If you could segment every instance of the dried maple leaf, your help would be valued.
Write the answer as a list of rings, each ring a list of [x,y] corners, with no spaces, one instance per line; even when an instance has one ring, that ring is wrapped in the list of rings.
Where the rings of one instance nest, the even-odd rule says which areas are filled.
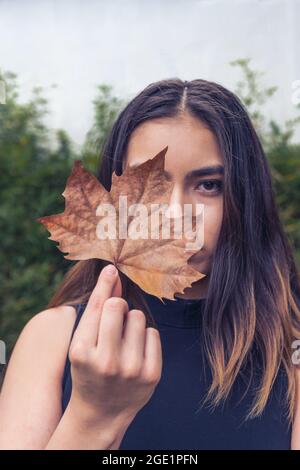
[[[198,249],[191,251],[185,250],[186,237],[182,236],[179,240],[173,237],[159,239],[151,237],[133,239],[129,237],[125,238],[120,237],[120,227],[117,223],[116,238],[99,238],[99,221],[102,228],[104,221],[109,230],[115,226],[121,213],[119,196],[127,196],[127,208],[134,204],[142,204],[146,211],[139,219],[142,223],[148,221],[153,213],[153,204],[169,204],[173,183],[167,180],[164,173],[164,163],[167,146],[153,158],[134,168],[127,167],[120,176],[112,173],[112,183],[110,192],[107,191],[94,175],[85,170],[79,160],[75,161],[71,174],[68,179],[63,195],[65,199],[65,209],[63,213],[38,218],[37,221],[43,224],[51,234],[50,239],[58,242],[58,247],[60,251],[69,253],[63,257],[72,260],[82,260],[97,258],[111,262],[122,272],[145,291],[162,299],[162,297],[174,300],[174,293],[181,293],[194,282],[206,276],[193,268],[187,261]],[[137,212],[132,212],[127,219],[128,234],[136,226],[137,218]],[[115,209],[115,213],[99,214],[99,207],[105,208],[104,203]],[[152,226],[161,229],[161,221],[156,220]],[[151,235],[149,223],[147,235]],[[175,226],[171,217],[171,228]]]

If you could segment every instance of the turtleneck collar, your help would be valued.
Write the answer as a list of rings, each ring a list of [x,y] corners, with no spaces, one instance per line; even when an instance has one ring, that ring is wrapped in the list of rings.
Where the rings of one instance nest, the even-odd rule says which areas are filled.
[[[162,301],[157,297],[144,292],[143,295],[150,309],[152,315],[155,321],[159,325],[164,325],[179,328],[200,328],[202,315],[206,304],[206,298],[194,299],[186,299],[178,297],[174,300],[164,299]],[[129,309],[134,308],[130,300],[127,300],[129,307]],[[84,302],[80,307],[84,310],[88,302]]]
[[[144,292],[144,297],[150,307],[151,313],[156,323],[162,325],[166,325],[179,328],[193,328],[201,326],[201,318],[206,302],[206,298],[194,299],[185,299],[178,297],[174,300],[167,299],[163,299],[163,303],[159,298]]]

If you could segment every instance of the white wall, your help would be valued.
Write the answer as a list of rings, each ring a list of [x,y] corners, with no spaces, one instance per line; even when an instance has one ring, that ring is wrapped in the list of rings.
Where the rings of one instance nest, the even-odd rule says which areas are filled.
[[[19,76],[21,100],[29,98],[31,89],[38,84],[46,88],[45,96],[49,98],[51,114],[47,119],[50,126],[66,128],[78,145],[82,142],[92,120],[92,101],[97,83],[108,82],[114,86],[116,94],[128,99],[152,81],[177,76],[184,79],[203,78],[215,80],[232,89],[238,77],[237,69],[229,66],[229,61],[242,57],[250,56],[254,67],[265,72],[264,81],[266,85],[277,85],[279,89],[274,100],[267,109],[268,115],[280,121],[292,117],[295,110],[292,100],[292,82],[300,79],[300,61],[297,46],[300,42],[300,0],[89,0],[85,2],[74,0],[0,0],[0,69],[16,72]],[[57,84],[58,88],[50,88],[53,83]],[[300,140],[300,131],[297,136]]]

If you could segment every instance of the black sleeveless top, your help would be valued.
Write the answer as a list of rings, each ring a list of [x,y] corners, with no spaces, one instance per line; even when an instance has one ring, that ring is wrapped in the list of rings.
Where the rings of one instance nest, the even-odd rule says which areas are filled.
[[[275,381],[263,414],[259,417],[248,420],[244,419],[253,402],[255,382],[247,389],[247,369],[238,377],[226,402],[214,408],[202,403],[211,382],[210,369],[201,349],[201,313],[205,305],[206,299],[190,300],[179,298],[175,301],[164,299],[164,303],[156,297],[146,293],[145,296],[160,333],[162,347],[163,365],[161,378],[148,402],[137,414],[129,426],[120,445],[119,450],[159,450],[244,449],[290,449],[291,437],[291,426],[287,419],[287,409],[285,398],[287,387],[287,378],[282,366]],[[62,384],[62,410],[65,411],[71,395],[72,383],[69,358],[67,357]],[[76,306],[77,316],[73,330],[73,335],[87,304],[80,304]],[[128,300],[129,308],[133,307]]]

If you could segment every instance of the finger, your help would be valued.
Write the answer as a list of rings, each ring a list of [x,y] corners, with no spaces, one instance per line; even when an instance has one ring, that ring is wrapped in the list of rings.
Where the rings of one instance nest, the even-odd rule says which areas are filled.
[[[128,312],[126,317],[124,330],[123,334],[122,355],[122,361],[124,365],[130,364],[134,368],[140,369],[142,367],[144,360],[145,339],[146,335],[146,318],[144,314],[141,310],[133,309]]]
[[[116,297],[111,297],[105,301],[103,306],[98,335],[98,339],[97,348],[101,357],[114,357],[119,356],[121,345],[124,321],[124,319],[128,311],[128,304],[124,299]]]
[[[122,297],[122,285],[118,270],[117,271],[116,280],[114,284],[113,283],[113,288],[112,292],[111,297]]]
[[[111,297],[113,293],[120,294],[121,296],[121,284],[117,270],[114,265],[111,264],[106,266],[102,269],[95,286],[91,294],[74,336],[84,344],[90,347],[94,347],[97,345],[98,333],[103,304],[107,299]],[[110,266],[114,268],[114,272],[110,274]]]
[[[162,350],[160,336],[159,332],[156,328],[150,327],[146,327],[145,351],[144,358],[144,362],[141,374],[144,378],[148,379],[153,380],[161,375],[162,367]]]

